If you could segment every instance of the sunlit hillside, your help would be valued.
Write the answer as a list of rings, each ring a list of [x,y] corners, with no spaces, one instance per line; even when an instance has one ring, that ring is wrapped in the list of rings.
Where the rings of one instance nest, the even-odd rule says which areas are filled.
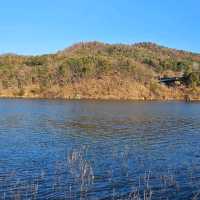
[[[114,45],[97,42],[89,42],[76,44],[64,50],[53,54],[37,56],[23,56],[11,54],[0,55],[0,96],[5,97],[59,98],[74,99],[88,98],[99,99],[142,99],[146,100],[157,99],[183,99],[189,95],[193,99],[199,99],[199,92],[200,78],[198,73],[200,65],[200,55],[194,53],[167,48],[151,43],[140,43],[132,45],[115,44]],[[176,83],[173,87],[158,83],[159,77],[173,77],[175,76],[185,76],[186,80],[184,83]]]

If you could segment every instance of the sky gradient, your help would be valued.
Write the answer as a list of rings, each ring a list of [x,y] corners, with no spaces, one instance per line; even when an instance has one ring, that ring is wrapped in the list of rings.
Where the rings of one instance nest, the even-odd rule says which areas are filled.
[[[163,1],[159,0],[73,0],[7,0],[1,2],[0,11],[0,54],[9,52],[28,55],[33,54],[44,54],[54,52],[61,50],[75,43],[82,41],[99,41],[109,43],[133,43],[147,41],[155,42],[162,45],[174,48],[187,50],[200,53],[200,0],[167,0]]]

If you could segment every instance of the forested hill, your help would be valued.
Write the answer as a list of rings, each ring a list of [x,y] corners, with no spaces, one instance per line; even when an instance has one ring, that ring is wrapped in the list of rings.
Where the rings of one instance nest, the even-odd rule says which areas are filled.
[[[171,76],[180,76],[182,73],[189,77],[187,83],[178,85],[172,89],[177,91],[178,98],[182,98],[188,91],[193,95],[190,88],[199,90],[200,80],[198,73],[190,77],[189,76],[192,71],[200,71],[200,54],[177,50],[164,47],[151,43],[140,43],[132,45],[126,45],[120,44],[114,45],[94,42],[76,44],[64,50],[53,54],[37,56],[22,56],[11,54],[0,55],[0,95],[12,97],[20,96],[24,97],[77,98],[108,98],[145,99],[176,98],[169,95],[171,88],[159,84],[156,77]],[[118,92],[116,90],[117,86]]]

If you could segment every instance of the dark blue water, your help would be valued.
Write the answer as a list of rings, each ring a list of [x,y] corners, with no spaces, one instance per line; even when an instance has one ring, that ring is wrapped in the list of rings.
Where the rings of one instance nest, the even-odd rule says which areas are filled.
[[[57,101],[39,100],[14,100],[2,99],[0,103],[0,199],[126,199],[145,200],[156,199],[200,199],[200,104],[196,103],[189,104],[181,102],[152,102],[146,103],[107,101]]]

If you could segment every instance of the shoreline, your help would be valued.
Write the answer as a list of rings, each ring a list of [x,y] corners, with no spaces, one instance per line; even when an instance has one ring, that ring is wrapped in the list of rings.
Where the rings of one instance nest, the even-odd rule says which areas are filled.
[[[177,102],[175,101],[182,102],[187,102],[185,103],[194,102],[200,102],[200,99],[193,99],[187,100],[184,98],[168,98],[164,99],[158,98],[151,98],[147,99],[141,98],[97,98],[93,97],[89,98],[85,97],[77,98],[73,98],[55,97],[42,97],[36,96],[38,97],[24,96],[0,96],[0,100],[4,99],[8,99],[12,100],[16,99],[27,100],[54,100],[71,101],[109,101],[122,101],[127,102],[125,101],[138,102]]]

